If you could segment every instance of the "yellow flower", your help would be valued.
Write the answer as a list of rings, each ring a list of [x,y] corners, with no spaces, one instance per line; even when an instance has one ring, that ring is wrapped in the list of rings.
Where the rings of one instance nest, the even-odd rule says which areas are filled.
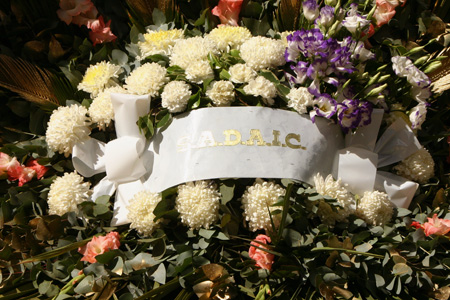
[[[106,88],[111,87],[117,85],[116,80],[122,71],[121,67],[104,61],[91,66],[87,69],[82,81],[78,86],[78,89],[91,93],[91,97],[95,97],[102,91]]]
[[[177,40],[183,38],[183,30],[179,29],[172,29],[174,30],[160,31],[149,31],[143,35],[145,41],[137,43],[141,51],[142,59],[148,56],[157,54],[170,55],[171,49]]]

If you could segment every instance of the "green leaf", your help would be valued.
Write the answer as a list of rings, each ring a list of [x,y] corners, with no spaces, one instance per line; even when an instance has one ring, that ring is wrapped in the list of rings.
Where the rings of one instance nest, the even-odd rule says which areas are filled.
[[[401,276],[408,274],[411,275],[412,273],[412,269],[405,263],[398,263],[394,265],[392,272],[394,275]]]
[[[157,269],[152,274],[150,277],[152,279],[156,282],[160,283],[161,284],[165,284],[166,282],[166,269],[163,263],[160,263]]]
[[[201,94],[200,89],[198,92],[190,97],[187,105],[188,109],[195,109],[199,107],[201,102]]]
[[[157,123],[157,128],[161,128],[165,126],[167,126],[171,123],[172,119],[172,115],[167,111],[165,111],[165,113]],[[159,115],[158,117],[160,117]]]
[[[92,275],[88,275],[79,283],[77,285],[74,290],[75,293],[80,294],[85,294],[91,292],[92,292],[92,287],[94,286],[95,282],[95,280],[93,276]]]
[[[118,65],[125,65],[128,61],[128,55],[124,52],[118,49],[114,49],[113,51],[112,49],[112,55],[111,53],[113,63],[114,63]]]
[[[227,71],[224,69],[222,69],[219,75],[220,79],[223,80],[228,80],[232,77],[231,76],[228,71]]]
[[[163,12],[157,8],[155,7],[154,9],[153,7],[152,18],[154,25],[159,26],[165,23],[166,22],[166,18]]]
[[[364,252],[364,253],[369,251],[369,250],[373,248],[373,246],[372,245],[368,243],[364,243],[364,244],[359,245],[353,248],[357,251],[360,252]]]
[[[199,235],[207,239],[209,239],[217,232],[214,230],[209,230],[201,228],[199,231]]]
[[[233,184],[235,183],[223,181],[225,182],[221,182],[219,190],[221,195],[221,203],[225,205],[227,203],[234,198],[234,193],[235,185]]]

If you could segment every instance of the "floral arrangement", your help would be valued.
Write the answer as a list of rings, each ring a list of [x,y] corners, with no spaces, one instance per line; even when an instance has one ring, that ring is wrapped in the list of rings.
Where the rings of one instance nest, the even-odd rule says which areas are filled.
[[[0,153],[0,185],[5,188],[1,201],[0,291],[10,299],[40,298],[110,299],[446,299],[449,292],[448,234],[450,230],[448,210],[449,175],[447,170],[449,108],[445,101],[445,93],[436,95],[433,74],[445,67],[446,57],[432,53],[446,46],[429,37],[427,29],[419,28],[423,35],[418,43],[403,44],[390,30],[399,22],[417,23],[408,13],[420,2],[377,1],[315,2],[219,0],[186,6],[188,1],[167,1],[150,12],[136,2],[110,4],[128,11],[128,21],[97,3],[61,0],[53,16],[63,27],[52,30],[79,30],[84,25],[89,31],[75,33],[87,36],[92,42],[73,39],[72,52],[59,56],[58,68],[65,78],[59,81],[43,69],[18,61],[14,63],[47,79],[51,96],[30,87],[10,88],[21,82],[0,77],[0,84],[30,101],[25,109],[30,116],[30,129],[38,117],[44,126],[33,128],[35,134],[27,135],[19,128],[6,135]],[[119,136],[112,95],[122,94],[151,99],[148,113],[141,113],[134,126],[147,143],[181,117],[193,111],[211,107],[267,107],[290,111],[312,123],[324,121],[339,127],[343,136],[351,139],[376,127],[375,140],[393,134],[392,142],[386,142],[387,154],[379,150],[378,157],[389,158],[389,163],[373,167],[391,179],[385,186],[362,190],[355,189],[344,173],[342,179],[330,174],[316,174],[310,183],[283,178],[212,178],[182,183],[160,192],[143,190],[126,199],[128,224],[115,224],[112,220],[116,213],[115,200],[120,192],[105,188],[105,173],[99,171],[82,177],[71,157],[81,157],[76,147],[94,140],[107,144]],[[119,38],[111,30],[128,22],[133,24],[126,38]],[[397,131],[406,132],[409,142],[395,135]],[[368,176],[369,170],[357,170],[356,176]],[[8,108],[21,112],[11,99]],[[401,193],[402,204],[394,201]],[[2,59],[0,75],[6,64]]]

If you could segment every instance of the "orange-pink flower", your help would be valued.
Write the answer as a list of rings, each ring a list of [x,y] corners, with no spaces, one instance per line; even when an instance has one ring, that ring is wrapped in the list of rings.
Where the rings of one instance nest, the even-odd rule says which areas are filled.
[[[266,235],[260,234],[251,243],[251,245],[249,251],[249,257],[256,261],[256,265],[264,269],[271,270],[272,265],[274,261],[274,255],[263,250],[263,249],[267,249],[269,248],[263,245],[271,242],[271,241],[270,237]],[[258,247],[260,248],[255,248]]]
[[[26,167],[32,169],[36,172],[37,179],[39,179],[43,177],[48,170],[48,167],[43,166],[38,163],[36,159],[31,159],[27,162]]]
[[[98,19],[93,22],[89,24],[88,28],[92,30],[89,33],[89,37],[91,41],[92,41],[94,46],[97,44],[107,42],[111,42],[117,39],[117,37],[111,32],[110,23],[111,25],[111,20],[109,20],[105,25],[104,20],[102,15]]]
[[[394,4],[386,0],[376,0],[376,9],[374,13],[374,16],[377,22],[377,26],[379,27],[385,24],[386,24],[392,19],[396,12],[394,7],[398,6],[398,1],[396,6],[394,2]]]
[[[58,17],[68,25],[73,22],[73,18],[89,12],[95,9],[95,14],[94,18],[96,17],[97,11],[93,3],[89,0],[60,0],[59,6],[61,7],[57,11]],[[80,26],[82,24],[77,24]]]
[[[221,25],[225,25],[238,26],[239,15],[241,8],[243,0],[220,0],[217,6],[212,9],[212,14],[219,17],[221,22]]]
[[[91,241],[84,246],[79,248],[78,250],[83,256],[80,261],[86,261],[92,263],[97,263],[96,256],[112,250],[118,249],[120,245],[120,238],[119,233],[115,232],[110,232],[105,236],[93,237]]]
[[[450,232],[450,220],[445,219],[441,219],[436,216],[438,215],[434,213],[433,218],[428,218],[428,220],[426,223],[422,224],[415,222],[414,222],[410,225],[417,228],[422,228],[424,231],[426,236],[433,235],[445,235]]]

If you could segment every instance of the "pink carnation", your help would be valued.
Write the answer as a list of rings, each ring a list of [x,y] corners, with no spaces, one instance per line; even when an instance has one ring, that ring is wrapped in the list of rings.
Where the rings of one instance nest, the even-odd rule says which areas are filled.
[[[271,242],[271,239],[267,235],[259,234],[251,244],[249,251],[249,257],[256,261],[256,265],[264,269],[271,270],[272,265],[274,261],[274,255],[263,250],[263,249],[267,249],[269,248],[263,245]],[[261,242],[259,243],[256,242]],[[255,247],[260,247],[258,248]]]
[[[239,15],[241,8],[243,0],[220,0],[217,6],[213,8],[212,13],[214,15],[219,17],[221,22],[221,25],[225,25],[238,26]]]
[[[68,25],[73,22],[73,18],[81,15],[82,14],[87,13],[93,9],[96,11],[94,4],[89,0],[60,0],[59,6],[61,7],[57,11],[58,17]],[[97,16],[95,14],[94,18]]]
[[[385,0],[376,0],[376,5],[377,5],[376,9],[374,13],[374,16],[377,22],[377,26],[379,27],[385,24],[386,24],[392,19],[396,12],[394,7],[398,6],[398,2],[397,1],[397,5],[393,5],[393,4]]]
[[[119,233],[115,232],[110,232],[105,236],[93,237],[91,241],[84,246],[79,248],[78,252],[82,254],[83,256],[80,261],[86,261],[90,263],[97,263],[96,256],[112,250],[118,249],[120,245],[120,238]]]
[[[111,25],[111,20],[109,20],[105,25],[104,21],[103,16],[100,16],[99,18],[90,24],[89,24],[88,28],[92,30],[89,33],[89,37],[91,41],[92,41],[94,46],[97,44],[107,42],[111,42],[117,39],[117,37],[111,32],[110,23]]]

